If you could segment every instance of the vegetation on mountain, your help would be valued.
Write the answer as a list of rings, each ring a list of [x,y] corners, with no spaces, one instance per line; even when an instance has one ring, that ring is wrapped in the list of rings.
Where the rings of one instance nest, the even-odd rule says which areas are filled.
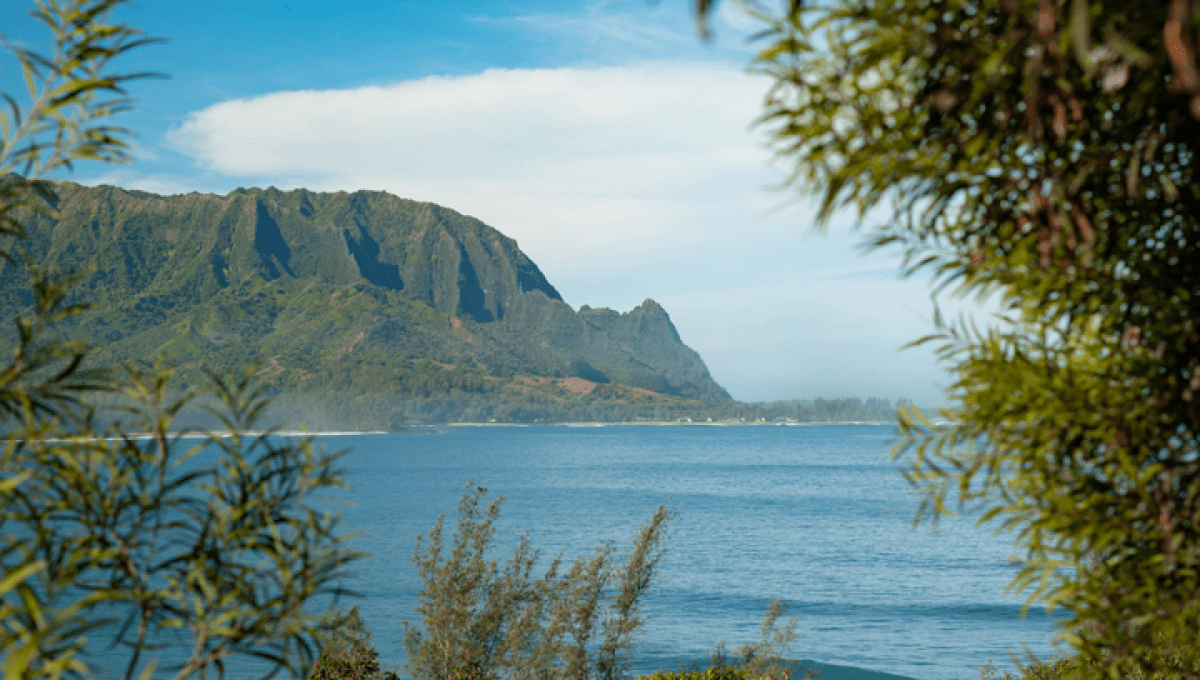
[[[393,430],[419,423],[714,420],[883,421],[892,418],[889,403],[824,400],[764,405],[737,404],[713,381],[699,356],[684,345],[664,309],[651,299],[626,314],[585,305],[574,312],[513,241],[475,220],[432,204],[403,200],[381,192],[332,193],[248,189],[221,196],[195,194],[167,197],[109,187],[88,188],[64,182],[56,186],[56,213],[23,215],[31,261],[78,273],[81,279],[68,301],[90,305],[57,325],[71,340],[94,345],[90,360],[98,365],[134,361],[149,366],[158,356],[176,367],[180,389],[204,382],[203,367],[217,363],[239,372],[256,365],[273,398],[270,419],[320,430]],[[0,314],[17,315],[33,300],[23,286],[27,262],[0,263]],[[207,422],[191,409],[182,422]],[[0,328],[0,340],[13,341],[12,332]]]
[[[109,20],[120,0],[39,1],[32,15],[53,34],[54,50],[46,56],[20,46],[13,47],[29,88],[27,107],[8,95],[0,121],[0,255],[5,291],[24,300],[20,313],[6,315],[9,355],[0,368],[0,647],[4,679],[90,677],[97,668],[86,647],[88,633],[127,653],[121,668],[108,669],[124,677],[145,679],[168,672],[177,679],[224,669],[231,659],[257,658],[266,677],[283,668],[301,673],[311,662],[323,618],[309,610],[311,602],[340,594],[345,568],[357,555],[345,549],[334,518],[314,507],[315,496],[342,485],[336,458],[304,440],[240,433],[256,428],[265,403],[249,375],[231,379],[211,377],[205,387],[221,428],[184,439],[173,420],[200,392],[168,397],[171,372],[160,367],[114,366],[95,360],[86,345],[59,333],[78,312],[76,278],[62,274],[45,262],[28,228],[33,220],[52,218],[56,187],[41,178],[86,160],[114,161],[126,158],[128,133],[108,124],[108,117],[128,104],[121,86],[134,76],[113,72],[109,62],[147,42],[137,30]],[[122,394],[127,426],[97,422],[91,402],[99,394]]]
[[[873,227],[872,244],[900,248],[911,272],[931,271],[947,286],[996,300],[1004,311],[985,328],[945,321],[930,339],[955,376],[941,426],[914,412],[902,412],[903,442],[897,453],[934,516],[962,505],[1015,531],[1028,555],[1013,586],[1070,613],[1063,630],[1089,677],[1192,677],[1200,661],[1200,202],[1196,147],[1200,134],[1200,3],[1184,0],[1132,4],[1107,0],[838,0],[818,3],[793,2],[784,16],[765,16],[770,30],[752,68],[775,80],[761,121],[782,160],[793,165],[793,184],[818,198],[823,222],[845,207],[867,222],[890,206],[892,216]]]
[[[274,392],[291,395],[289,417],[302,405],[336,405],[349,396],[373,404],[373,427],[386,428],[443,414],[445,420],[470,420],[469,411],[453,410],[466,396],[487,394],[532,413],[563,402],[659,403],[667,408],[732,401],[712,379],[698,355],[683,344],[664,309],[651,299],[626,314],[584,306],[574,312],[512,240],[476,220],[447,209],[376,192],[322,194],[307,191],[239,190],[223,197],[196,194],[166,197],[108,187],[88,188],[68,183],[57,185],[56,213],[22,215],[31,260],[82,276],[73,301],[87,301],[91,308],[62,322],[70,339],[95,345],[95,362],[166,360],[177,367],[183,383],[196,383],[213,360],[238,371],[257,365]],[[20,284],[28,264],[20,260],[0,265],[0,313],[12,315],[28,309],[33,300]],[[324,408],[311,408],[304,421],[325,418]]]

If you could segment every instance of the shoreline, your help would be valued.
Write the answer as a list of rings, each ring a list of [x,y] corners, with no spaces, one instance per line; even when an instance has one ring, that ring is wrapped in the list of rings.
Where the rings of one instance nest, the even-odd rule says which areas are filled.
[[[421,434],[435,433],[439,428],[542,428],[561,427],[582,429],[592,428],[642,426],[649,427],[806,427],[856,425],[893,426],[896,421],[847,421],[825,422],[742,422],[736,421],[692,422],[662,421],[579,421],[575,422],[534,423],[486,423],[466,422],[432,423],[421,424],[398,430],[330,431],[282,430],[271,434],[286,436],[343,436],[366,435]],[[244,435],[263,433],[256,431],[238,433]]]
[[[896,421],[786,421],[776,422],[723,420],[718,421],[580,421],[537,423],[510,423],[490,422],[486,423],[464,422],[455,422],[439,424],[426,424],[415,427],[584,427],[629,426],[699,426],[718,427],[741,426],[785,426],[789,427],[802,426],[846,425],[893,425]]]
[[[313,431],[300,429],[270,430],[242,430],[231,433],[221,430],[180,432],[171,430],[170,437],[181,439],[201,439],[213,436],[224,438],[231,436],[254,437],[265,435],[288,437],[330,437],[417,434],[436,434],[439,428],[538,428],[545,427],[592,428],[640,426],[655,427],[805,427],[860,425],[884,426],[895,425],[895,421],[842,421],[820,422],[751,422],[729,421],[695,422],[663,421],[582,421],[578,422],[534,423],[490,423],[458,422],[416,425],[399,430],[345,430]],[[142,432],[126,434],[128,438],[139,440],[152,439],[157,435]],[[117,441],[116,437],[91,437],[98,440]],[[59,442],[68,440],[60,438],[50,438],[45,441]]]

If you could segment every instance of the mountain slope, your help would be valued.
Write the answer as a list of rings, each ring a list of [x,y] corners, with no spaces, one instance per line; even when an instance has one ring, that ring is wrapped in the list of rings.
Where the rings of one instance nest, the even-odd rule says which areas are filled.
[[[444,401],[453,394],[491,394],[497,399],[536,402],[538,398],[689,401],[709,404],[730,402],[728,394],[713,381],[699,356],[683,344],[664,309],[651,300],[623,315],[608,309],[571,308],[514,241],[479,221],[433,204],[401,199],[382,192],[329,193],[244,189],[222,196],[195,194],[168,197],[104,186],[92,188],[66,183],[59,186],[58,219],[31,215],[25,245],[34,262],[85,273],[75,295],[95,306],[70,322],[69,335],[98,346],[97,361],[151,361],[160,354],[181,367],[184,380],[194,379],[198,367],[242,368],[256,362],[278,390],[307,395],[363,395]],[[0,264],[0,314],[9,319],[32,302],[21,263]],[[10,324],[0,339],[12,343]]]

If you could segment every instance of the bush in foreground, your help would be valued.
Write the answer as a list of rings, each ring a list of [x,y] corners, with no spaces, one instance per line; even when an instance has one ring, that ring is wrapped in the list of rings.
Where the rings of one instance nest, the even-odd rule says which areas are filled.
[[[1019,675],[1006,672],[1002,675],[995,667],[989,664],[983,667],[980,674],[981,680],[1080,680],[1090,678],[1112,677],[1112,662],[1091,660],[1081,655],[1065,657],[1056,657],[1023,666]],[[1147,674],[1136,670],[1119,676],[1121,680],[1167,680],[1171,678],[1200,678],[1200,666],[1195,662],[1190,649],[1182,649],[1177,646],[1161,643],[1156,648],[1163,662],[1153,674]]]
[[[674,672],[661,672],[646,676],[638,676],[639,680],[758,680],[758,676],[753,675],[748,669],[729,666],[711,666],[703,670]]]
[[[396,680],[395,673],[384,671],[377,652],[370,640],[371,634],[361,620],[357,607],[352,607],[346,615],[338,612],[330,617],[328,629],[318,636],[319,657],[308,676],[308,680]]]
[[[631,550],[620,560],[613,544],[599,545],[591,557],[581,557],[567,567],[560,556],[552,560],[543,574],[534,574],[540,553],[531,546],[527,535],[522,537],[511,558],[501,567],[488,553],[502,498],[481,507],[486,488],[469,483],[458,507],[459,520],[448,545],[443,538],[443,516],[426,539],[419,539],[414,561],[424,582],[417,610],[424,620],[420,627],[406,625],[407,670],[417,679],[474,680],[503,676],[537,679],[608,680],[628,676],[634,634],[642,624],[641,599],[653,581],[672,512],[660,506],[638,533]]]

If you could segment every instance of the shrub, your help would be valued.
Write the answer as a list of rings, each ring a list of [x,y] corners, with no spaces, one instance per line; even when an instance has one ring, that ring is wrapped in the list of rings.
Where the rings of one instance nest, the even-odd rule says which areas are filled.
[[[674,672],[660,672],[645,676],[638,676],[639,680],[753,680],[757,678],[747,668],[737,668],[733,666],[711,666],[702,670]]]
[[[990,663],[982,668],[980,674],[981,680],[1078,680],[1086,678],[1118,677],[1122,680],[1166,680],[1170,678],[1200,678],[1200,668],[1195,661],[1191,650],[1170,644],[1160,637],[1156,649],[1163,661],[1156,670],[1148,674],[1144,671],[1134,670],[1119,675],[1114,674],[1111,660],[1097,661],[1078,654],[1066,657],[1055,657],[1045,660],[1038,660],[1022,667],[1017,675],[1005,671],[1003,675]]]
[[[395,673],[385,673],[382,669],[378,654],[370,640],[370,633],[361,620],[357,607],[352,607],[347,614],[336,612],[330,619],[328,630],[318,637],[320,652],[318,659],[308,676],[309,680],[374,680],[395,679]]]
[[[640,600],[651,584],[663,552],[666,525],[673,513],[660,506],[639,532],[631,551],[620,561],[612,544],[599,545],[591,558],[580,557],[567,568],[557,556],[539,577],[533,571],[540,555],[523,535],[511,558],[502,568],[487,555],[502,498],[481,507],[486,488],[469,483],[458,507],[459,519],[449,547],[443,541],[444,516],[439,518],[427,541],[419,538],[414,561],[424,582],[417,611],[424,618],[421,628],[405,625],[409,673],[419,679],[482,680],[503,674],[524,678],[612,679],[627,676],[634,634],[644,621],[640,613]]]
[[[791,673],[784,656],[798,637],[795,631],[796,625],[794,617],[789,617],[786,621],[780,622],[787,609],[786,603],[781,600],[775,600],[770,604],[760,628],[760,641],[740,646],[737,652],[740,662],[740,667],[747,670],[754,678],[788,678]],[[719,658],[723,647],[722,643],[714,654],[714,665],[724,665],[724,660]]]
[[[781,624],[781,619],[787,610],[787,605],[781,600],[775,600],[770,605],[761,624],[759,641],[742,645],[736,652],[736,660],[730,661],[724,641],[718,643],[712,654],[710,666],[704,669],[695,669],[677,672],[660,672],[647,676],[639,676],[639,680],[787,680],[793,675],[785,656],[797,638],[795,617],[790,617]],[[803,677],[807,680],[815,674],[809,670]]]

